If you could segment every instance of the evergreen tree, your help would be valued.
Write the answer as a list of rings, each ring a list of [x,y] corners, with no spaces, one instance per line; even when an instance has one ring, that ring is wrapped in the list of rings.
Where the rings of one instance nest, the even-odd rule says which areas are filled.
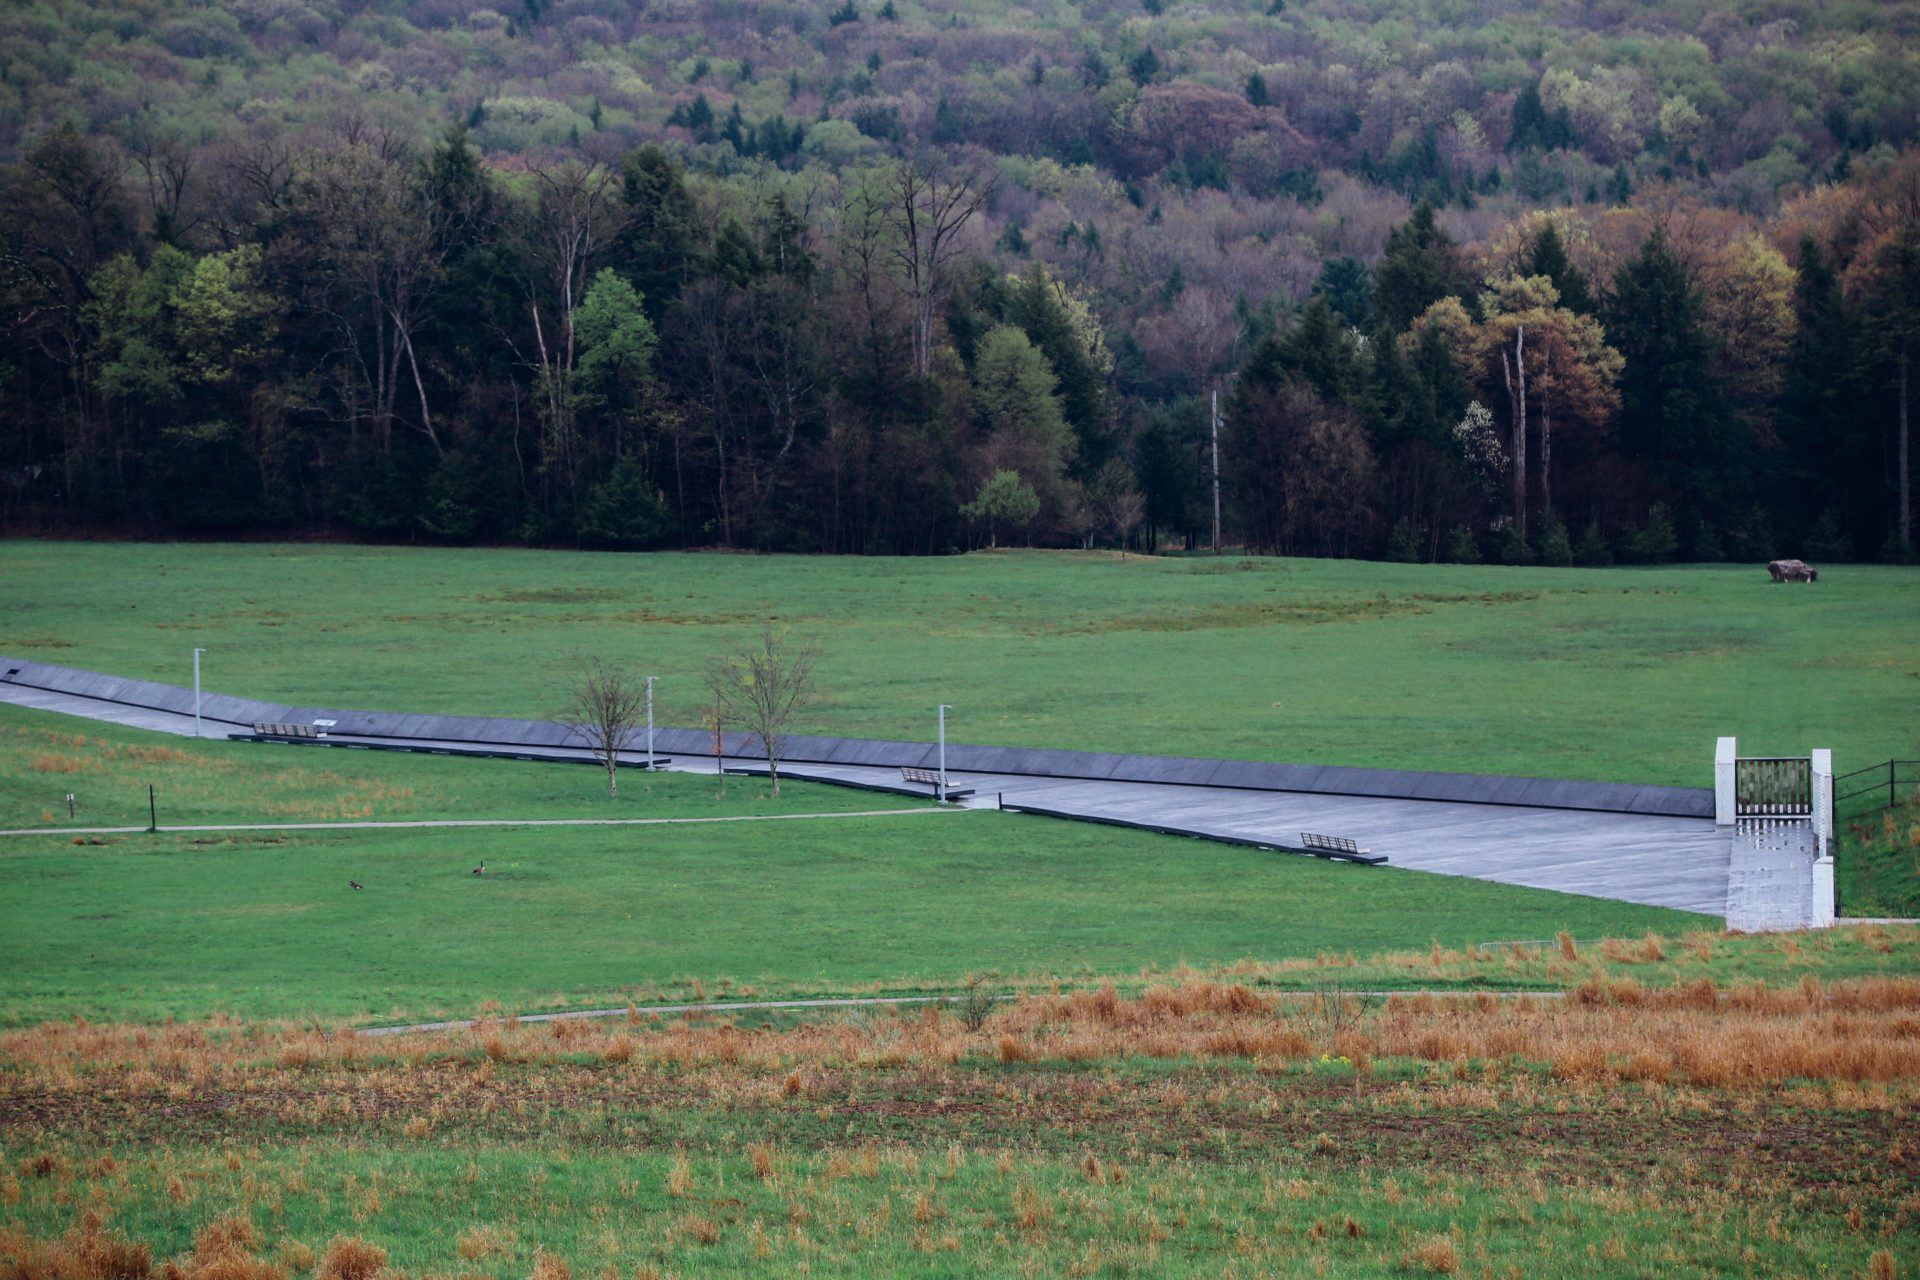
[[[1698,318],[1698,304],[1683,267],[1657,229],[1616,278],[1609,330],[1626,365],[1621,377],[1620,444],[1625,455],[1644,461],[1671,496],[1701,515],[1723,517],[1737,495],[1748,461],[1737,445],[1734,416],[1712,370],[1713,347]]]
[[[1438,228],[1435,207],[1423,199],[1414,209],[1408,221],[1389,234],[1381,262],[1374,273],[1374,314],[1377,327],[1389,335],[1400,333],[1434,302],[1445,296],[1464,296],[1467,287],[1453,242]]]
[[[1371,274],[1365,263],[1352,256],[1341,256],[1325,261],[1312,289],[1313,294],[1322,297],[1347,326],[1358,328],[1365,323],[1371,310],[1373,283]]]
[[[1303,383],[1325,399],[1340,404],[1353,400],[1362,386],[1363,368],[1352,332],[1341,324],[1323,297],[1311,298],[1293,329],[1282,335],[1271,335],[1258,342],[1241,371],[1240,388],[1271,393],[1292,382]]]
[[[1248,102],[1255,107],[1262,108],[1271,105],[1268,87],[1263,75],[1257,71],[1249,74],[1245,87],[1245,95]]]
[[[1576,140],[1570,112],[1564,105],[1551,113],[1546,109],[1540,91],[1539,82],[1535,81],[1523,87],[1517,95],[1511,112],[1508,151],[1549,151],[1573,146]]]
[[[1615,204],[1624,205],[1629,202],[1633,193],[1633,183],[1625,161],[1619,161],[1616,166],[1609,183],[1608,194]]]
[[[1885,233],[1861,266],[1863,328],[1871,344],[1874,380],[1890,410],[1887,465],[1890,487],[1886,542],[1881,558],[1902,564],[1911,558],[1915,532],[1911,509],[1912,470],[1910,423],[1914,357],[1920,354],[1920,223],[1909,210],[1906,219]]]
[[[766,265],[752,239],[737,219],[728,216],[718,230],[706,265],[707,273],[738,288],[743,288],[749,285],[766,270]]]
[[[1181,439],[1172,411],[1155,414],[1135,440],[1132,460],[1135,482],[1143,497],[1148,550],[1156,550],[1161,536],[1186,532],[1194,526],[1200,474],[1194,443]]]
[[[1777,511],[1788,514],[1787,529],[1794,543],[1801,543],[1818,511],[1833,530],[1818,552],[1806,552],[1827,560],[1851,558],[1853,546],[1870,546],[1881,531],[1881,508],[1875,486],[1861,481],[1879,471],[1879,456],[1872,422],[1854,410],[1860,394],[1860,339],[1857,320],[1848,306],[1839,279],[1810,235],[1799,245],[1795,293],[1796,329],[1774,418],[1780,442],[1768,492]],[[1848,544],[1844,555],[1831,550],[1836,539]]]
[[[648,144],[629,156],[623,167],[623,196],[628,218],[614,247],[614,261],[643,296],[648,316],[657,324],[669,304],[678,296],[698,258],[694,210],[679,163],[657,144]]]
[[[1543,276],[1552,281],[1559,296],[1560,305],[1578,314],[1593,314],[1596,307],[1586,275],[1570,259],[1554,222],[1548,219],[1535,239],[1519,274],[1523,276]]]

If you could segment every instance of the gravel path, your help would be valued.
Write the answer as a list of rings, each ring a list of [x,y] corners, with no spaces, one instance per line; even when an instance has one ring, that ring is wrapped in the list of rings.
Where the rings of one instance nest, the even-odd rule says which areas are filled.
[[[968,998],[962,994],[928,996],[858,997],[637,1006],[524,1015],[505,1015],[496,1018],[438,1021],[349,1030],[354,1036],[371,1037],[464,1030],[486,1022],[512,1021],[523,1024],[633,1016],[700,1014],[723,1014],[744,1011],[847,1008],[957,1003]],[[1458,988],[1404,989],[1343,991],[1344,996],[1369,999],[1429,995],[1439,998],[1469,999],[1483,994],[1505,999],[1528,997],[1552,1000],[1564,999],[1564,992],[1556,990],[1487,990]],[[1312,991],[1278,991],[1267,993],[1283,1000],[1311,1000],[1319,997]]]

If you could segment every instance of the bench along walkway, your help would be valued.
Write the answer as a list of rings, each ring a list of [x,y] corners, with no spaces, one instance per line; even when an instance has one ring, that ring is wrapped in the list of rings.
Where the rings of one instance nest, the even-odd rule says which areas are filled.
[[[989,752],[1008,761],[1005,772],[948,768],[950,786],[974,791],[968,806],[1022,808],[1070,817],[1175,831],[1236,844],[1278,848],[1292,846],[1302,832],[1338,833],[1390,859],[1388,865],[1725,916],[1732,841],[1712,823],[1709,791],[1705,817],[1692,816],[1692,794],[1676,788],[1618,788],[1639,811],[1613,812],[1584,808],[1224,786],[1018,772],[1022,759],[1061,753]],[[183,703],[176,688],[103,678],[83,689],[88,674],[44,667],[20,672],[22,682],[0,676],[0,700],[147,729],[192,735],[191,690]],[[282,739],[302,750],[352,746],[583,761],[587,752],[515,721],[463,721],[517,735],[515,746],[433,735],[455,718],[362,713],[318,713],[343,719],[323,739]],[[853,743],[848,751],[876,757],[871,764],[782,761],[782,776],[836,782],[896,793],[905,792],[895,747],[924,748],[924,744]],[[314,722],[296,709],[208,694],[203,712],[208,737],[251,733],[256,723]],[[1559,802],[1570,792],[1605,793],[1593,784],[1550,784],[1521,779],[1474,779],[1469,775],[1410,775],[1411,785],[1445,795],[1467,788]],[[680,756],[668,768],[709,773],[716,764],[690,737],[663,734]],[[1272,775],[1293,767],[1186,762],[1207,778]],[[729,734],[729,757],[720,764],[748,772],[766,769]],[[1387,771],[1356,771],[1359,785],[1399,785]],[[1115,773],[1146,757],[1106,757]],[[626,752],[622,763],[640,764],[641,753]],[[1306,769],[1301,787],[1322,785]],[[1035,759],[1035,765],[1056,770],[1057,760]],[[345,717],[351,714],[364,729],[353,733]],[[156,689],[171,705],[155,706]],[[48,688],[55,677],[72,688]]]

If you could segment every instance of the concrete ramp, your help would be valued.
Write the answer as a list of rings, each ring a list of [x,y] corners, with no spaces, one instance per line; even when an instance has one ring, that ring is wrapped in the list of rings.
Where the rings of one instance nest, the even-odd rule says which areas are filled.
[[[1813,922],[1814,866],[1817,855],[1816,836],[1812,820],[1743,818],[1732,829],[1727,886],[1726,921],[1728,929],[1744,933],[1804,929]]]

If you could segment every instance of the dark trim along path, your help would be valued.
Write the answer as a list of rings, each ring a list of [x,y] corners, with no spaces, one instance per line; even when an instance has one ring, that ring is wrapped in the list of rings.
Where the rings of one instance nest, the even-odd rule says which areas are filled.
[[[948,772],[1216,788],[1689,818],[1713,818],[1712,790],[1473,774],[949,744],[946,751]],[[202,715],[223,733],[261,723],[320,724],[331,738],[435,742],[500,756],[580,747],[564,725],[543,721],[301,707],[209,693],[202,696]],[[192,689],[0,656],[0,683],[177,715],[193,714]],[[793,735],[788,741],[785,759],[794,764],[934,768],[939,764],[934,743]],[[712,758],[712,735],[706,730],[660,728],[654,743],[659,754]],[[721,753],[730,758],[756,758],[759,754],[745,735],[726,734]]]

